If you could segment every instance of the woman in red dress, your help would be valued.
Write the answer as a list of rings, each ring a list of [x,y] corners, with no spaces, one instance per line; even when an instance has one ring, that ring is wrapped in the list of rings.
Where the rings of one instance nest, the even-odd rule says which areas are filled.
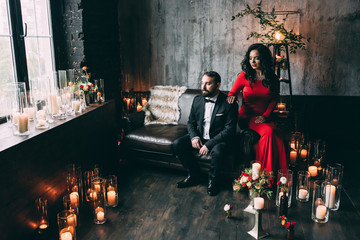
[[[239,125],[246,123],[249,128],[257,132],[260,136],[259,142],[256,152],[256,159],[261,162],[262,167],[269,171],[272,171],[276,174],[277,169],[287,169],[287,163],[285,149],[283,141],[279,134],[275,123],[271,121],[271,115],[277,102],[279,95],[279,83],[278,78],[274,72],[274,67],[271,53],[269,49],[262,44],[254,44],[249,47],[241,64],[243,70],[237,78],[229,94],[227,101],[232,104],[242,90],[243,103],[239,111]]]

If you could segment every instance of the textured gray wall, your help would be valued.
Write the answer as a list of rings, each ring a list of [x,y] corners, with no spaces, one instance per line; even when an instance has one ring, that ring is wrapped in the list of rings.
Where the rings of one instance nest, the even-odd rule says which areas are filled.
[[[253,17],[249,16],[231,22],[231,16],[244,9],[247,3],[254,7],[257,2],[249,0],[216,0],[212,1],[204,0],[119,0],[119,21],[123,82],[123,90],[127,91],[132,88],[136,90],[147,90],[155,84],[182,85],[191,88],[199,88],[199,84],[202,73],[207,70],[215,70],[221,75],[223,80],[221,89],[226,90],[230,89],[237,75],[241,70],[240,64],[248,46],[257,41],[253,39],[246,40],[247,36],[251,31],[259,30],[259,25]],[[271,10],[274,5],[277,10],[300,10],[303,14],[291,16],[289,20],[294,30],[312,38],[305,51],[300,51],[290,56],[293,84],[293,94],[298,95],[319,95],[360,96],[360,62],[356,56],[360,49],[360,5],[359,0],[285,0],[270,1],[264,0],[262,5],[264,10]],[[282,86],[282,94],[288,94],[286,86]]]

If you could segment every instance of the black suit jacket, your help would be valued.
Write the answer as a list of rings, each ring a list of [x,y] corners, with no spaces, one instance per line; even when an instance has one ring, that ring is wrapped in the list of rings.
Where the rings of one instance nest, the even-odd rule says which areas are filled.
[[[227,95],[221,92],[220,91],[217,100],[215,104],[211,119],[209,132],[210,136],[210,140],[205,143],[206,147],[210,150],[217,144],[222,142],[226,142],[230,140],[236,133],[237,112],[237,107],[236,103],[230,104],[226,101]],[[187,127],[191,140],[195,137],[200,137],[200,139],[203,139],[203,133],[205,106],[205,99],[203,95],[199,95],[194,98],[192,105]]]

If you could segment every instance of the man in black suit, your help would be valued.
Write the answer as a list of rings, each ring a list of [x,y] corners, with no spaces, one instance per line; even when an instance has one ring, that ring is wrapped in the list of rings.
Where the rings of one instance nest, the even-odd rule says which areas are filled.
[[[199,182],[200,169],[194,154],[206,155],[210,154],[211,158],[211,166],[208,173],[209,181],[207,191],[210,196],[215,196],[218,192],[218,183],[219,165],[226,154],[229,143],[236,132],[237,112],[237,108],[236,104],[230,104],[226,101],[227,95],[219,91],[221,83],[221,76],[216,72],[210,71],[204,73],[201,82],[202,95],[196,96],[193,101],[187,127],[188,127],[188,134],[176,140],[173,145],[173,149],[185,168],[188,170],[188,177],[177,183],[177,188],[183,188],[197,185]],[[192,151],[196,149],[199,151]]]

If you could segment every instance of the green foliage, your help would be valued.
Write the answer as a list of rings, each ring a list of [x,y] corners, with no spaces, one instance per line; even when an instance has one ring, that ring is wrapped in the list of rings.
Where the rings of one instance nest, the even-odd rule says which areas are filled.
[[[248,15],[252,15],[258,20],[262,30],[267,31],[263,34],[253,31],[248,35],[247,40],[251,38],[255,38],[259,39],[262,43],[281,44],[287,44],[289,47],[291,53],[296,53],[297,49],[305,50],[306,48],[304,40],[310,41],[310,38],[306,38],[300,34],[296,34],[293,30],[294,29],[288,30],[284,27],[284,24],[288,18],[288,14],[285,15],[282,22],[279,21],[274,7],[270,13],[268,13],[263,11],[261,6],[262,2],[261,0],[260,3],[258,3],[256,8],[252,8],[247,4],[245,9],[234,16],[233,15],[231,20],[235,20],[237,18],[241,18]],[[279,33],[282,35],[280,40],[275,38],[275,33]]]

